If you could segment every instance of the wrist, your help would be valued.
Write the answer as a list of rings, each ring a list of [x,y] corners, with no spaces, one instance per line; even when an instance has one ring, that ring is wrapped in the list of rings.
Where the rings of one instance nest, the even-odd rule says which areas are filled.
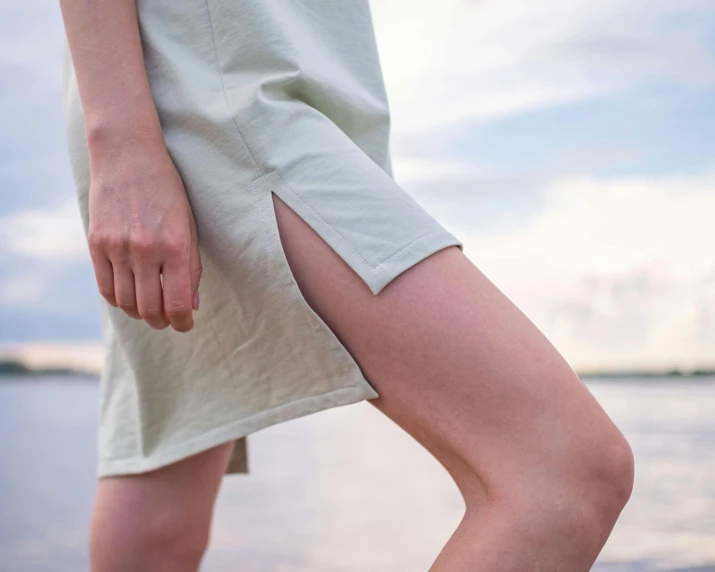
[[[165,143],[158,117],[133,115],[122,120],[112,118],[105,116],[99,120],[86,122],[86,135],[91,163],[96,164],[103,162],[106,157],[121,154],[125,151],[147,153],[165,150]]]
[[[86,137],[90,150],[121,144],[127,144],[161,142],[163,145],[163,135],[157,114],[133,115],[123,117],[109,118],[106,114],[98,119],[86,118]]]

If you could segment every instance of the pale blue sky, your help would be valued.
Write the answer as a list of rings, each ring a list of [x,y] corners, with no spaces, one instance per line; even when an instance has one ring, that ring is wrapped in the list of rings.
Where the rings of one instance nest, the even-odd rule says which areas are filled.
[[[436,217],[463,239],[468,256],[528,314],[576,367],[666,367],[715,365],[715,188],[715,3],[710,0],[545,0],[536,3],[519,0],[373,0],[373,14],[393,118],[393,159],[397,180]],[[65,147],[60,88],[63,31],[56,1],[0,4],[0,342],[99,339],[99,300],[81,229]]]

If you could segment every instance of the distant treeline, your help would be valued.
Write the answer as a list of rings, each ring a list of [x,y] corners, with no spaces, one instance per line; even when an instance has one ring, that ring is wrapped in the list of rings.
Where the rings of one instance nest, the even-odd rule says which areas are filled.
[[[715,369],[678,370],[678,369],[663,371],[644,371],[632,370],[600,372],[577,372],[581,379],[611,379],[634,378],[681,378],[704,377],[715,377]],[[48,376],[52,375],[63,376],[87,376],[96,377],[98,372],[79,370],[65,367],[33,368],[18,360],[0,360],[0,376]]]
[[[641,378],[676,378],[707,377],[715,377],[715,369],[707,369],[685,370],[672,369],[664,371],[640,371],[636,370],[628,371],[590,372],[582,372],[577,374],[583,379],[596,379]]]
[[[4,375],[9,376],[81,376],[85,377],[87,376],[96,377],[96,372],[85,371],[72,368],[62,367],[36,368],[31,367],[24,363],[18,360],[0,360],[0,376]]]

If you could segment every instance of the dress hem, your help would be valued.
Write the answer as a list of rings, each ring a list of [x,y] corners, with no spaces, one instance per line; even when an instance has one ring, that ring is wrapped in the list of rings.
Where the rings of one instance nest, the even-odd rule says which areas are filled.
[[[99,459],[97,474],[98,478],[145,473],[185,459],[193,455],[230,441],[234,441],[265,428],[335,407],[353,404],[380,396],[368,386],[362,385],[340,388],[318,395],[298,399],[216,428],[199,436],[150,456],[142,458],[112,459]]]

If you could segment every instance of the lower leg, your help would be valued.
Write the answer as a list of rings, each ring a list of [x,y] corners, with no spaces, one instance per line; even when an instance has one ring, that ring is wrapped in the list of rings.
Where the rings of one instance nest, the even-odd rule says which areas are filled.
[[[214,504],[234,443],[227,443],[157,470],[137,475],[104,478],[100,479],[95,500],[90,531],[90,560],[92,572],[197,572],[208,543]]]
[[[545,515],[537,511],[530,515],[526,514],[528,510],[522,506],[487,505],[477,512],[467,513],[431,567],[429,572],[514,572],[518,571],[569,572],[590,570],[610,532],[611,527],[586,526],[567,515]]]

